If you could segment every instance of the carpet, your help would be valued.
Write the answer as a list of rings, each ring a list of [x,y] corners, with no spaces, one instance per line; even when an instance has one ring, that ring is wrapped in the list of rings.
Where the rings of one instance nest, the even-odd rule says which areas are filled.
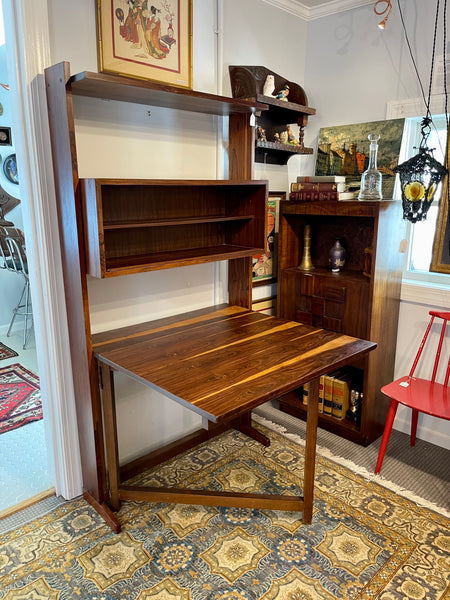
[[[71,501],[40,518],[0,536],[0,598],[6,600],[109,600],[121,598],[133,600],[326,600],[341,598],[352,600],[372,599],[389,600],[445,600],[450,592],[450,520],[360,476],[326,458],[317,456],[315,502],[312,525],[303,525],[299,513],[264,510],[124,502],[118,515],[124,528],[119,535],[113,534],[93,509],[82,499]],[[165,485],[271,493],[298,494],[303,468],[303,447],[277,433],[256,424],[272,441],[268,449],[235,431],[230,431],[131,480],[145,485]]]
[[[0,360],[18,356],[18,353],[1,342],[0,343]]]
[[[37,375],[17,363],[0,369],[0,434],[16,429],[30,422],[42,419],[43,416],[39,383],[39,379]]]

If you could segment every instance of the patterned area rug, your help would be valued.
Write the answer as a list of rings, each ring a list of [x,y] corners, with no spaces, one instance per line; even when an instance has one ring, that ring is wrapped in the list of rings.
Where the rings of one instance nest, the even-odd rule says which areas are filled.
[[[1,342],[0,343],[0,360],[18,356],[18,353]]]
[[[39,383],[39,379],[37,375],[17,363],[0,369],[0,434],[10,431],[33,421],[39,420],[43,418]]]
[[[124,530],[118,535],[112,533],[90,506],[82,500],[71,501],[47,515],[0,537],[0,598],[7,600],[109,600],[121,598],[128,600],[311,600],[319,599],[442,600],[450,593],[450,520],[419,506],[325,458],[317,458],[315,506],[312,525],[302,525],[300,513],[132,502],[123,503],[119,516]],[[134,479],[146,485],[172,485],[254,492],[298,494],[302,475],[303,447],[257,424],[272,441],[268,449],[234,431],[228,432]]]

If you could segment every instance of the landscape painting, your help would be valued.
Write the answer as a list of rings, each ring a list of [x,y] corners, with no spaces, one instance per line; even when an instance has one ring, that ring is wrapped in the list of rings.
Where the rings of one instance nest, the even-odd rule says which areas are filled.
[[[382,190],[384,199],[391,199],[394,193],[395,175],[393,170],[398,163],[405,122],[405,119],[396,119],[322,128],[320,129],[316,164],[316,175],[345,175],[348,191],[354,191],[356,198],[359,192],[362,173],[367,169],[369,160],[369,144],[368,135],[372,133],[379,134],[380,138],[378,144],[377,167],[382,175]]]

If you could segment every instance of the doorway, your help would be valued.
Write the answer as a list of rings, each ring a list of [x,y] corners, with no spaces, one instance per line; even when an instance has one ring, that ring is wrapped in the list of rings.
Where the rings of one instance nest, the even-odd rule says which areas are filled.
[[[27,292],[25,276],[20,271],[21,265],[16,261],[7,263],[0,256],[0,296],[2,300],[0,308],[0,457],[0,517],[10,513],[53,487],[49,473],[39,380],[37,355],[32,315],[28,317],[26,331],[24,316],[17,314],[10,328],[15,308],[23,291]],[[20,178],[17,168],[11,112],[6,50],[3,32],[3,17],[1,13],[0,24],[0,225],[2,233],[23,232],[23,216],[21,206]],[[19,269],[14,272],[13,265]]]

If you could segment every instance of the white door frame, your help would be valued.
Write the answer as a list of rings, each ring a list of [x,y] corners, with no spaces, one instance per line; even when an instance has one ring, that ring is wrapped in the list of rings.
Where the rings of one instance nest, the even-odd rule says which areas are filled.
[[[82,481],[69,341],[61,262],[61,256],[52,165],[44,73],[44,68],[51,65],[47,0],[2,0],[4,18],[14,138],[19,172],[24,231],[27,242],[27,252],[30,268],[30,282],[39,373],[43,400],[44,418],[50,473],[55,485],[56,494],[68,499],[82,494]]]

